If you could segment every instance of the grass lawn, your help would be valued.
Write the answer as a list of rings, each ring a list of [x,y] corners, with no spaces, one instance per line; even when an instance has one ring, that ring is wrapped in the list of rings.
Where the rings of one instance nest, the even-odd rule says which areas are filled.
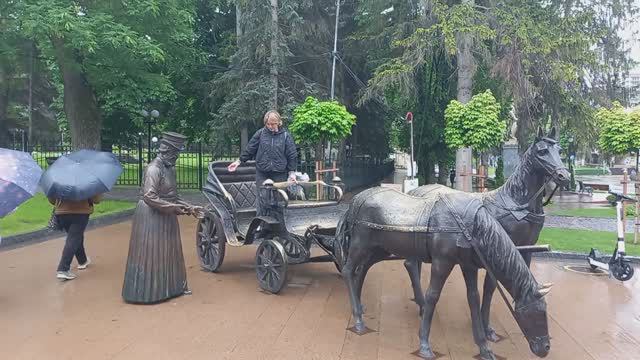
[[[615,246],[615,242],[617,237],[616,233],[612,232],[581,230],[557,228],[544,228],[539,236],[538,244],[550,244],[553,251],[566,251],[582,253],[589,253],[592,247],[597,249],[602,253],[612,253]],[[626,251],[628,255],[640,256],[640,243],[633,245],[633,234],[626,234]]]
[[[587,176],[592,175],[590,176],[597,175],[608,175],[608,174],[607,170],[600,167],[579,167],[575,168],[575,175],[582,175]]]
[[[607,218],[616,219],[616,208],[611,206],[602,206],[604,207],[590,208],[564,209],[560,209],[552,210],[548,213],[549,215],[562,216],[585,217],[602,218]],[[635,206],[633,205],[629,205],[626,207],[630,208],[634,210]],[[632,218],[632,216],[629,216],[629,212],[627,212],[626,219]]]
[[[43,194],[39,193],[24,203],[13,213],[1,219],[0,220],[0,235],[4,237],[24,233],[41,229],[47,226],[53,208]],[[97,217],[112,213],[134,208],[135,202],[123,201],[105,200],[95,206],[94,214],[90,217]]]

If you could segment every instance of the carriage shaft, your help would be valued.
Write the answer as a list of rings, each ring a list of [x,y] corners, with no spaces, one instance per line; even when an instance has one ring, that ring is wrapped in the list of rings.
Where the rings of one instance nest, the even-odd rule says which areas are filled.
[[[520,246],[516,246],[517,250],[522,253],[527,253],[546,252],[551,251],[551,249],[550,245],[546,244],[544,245],[534,245]]]

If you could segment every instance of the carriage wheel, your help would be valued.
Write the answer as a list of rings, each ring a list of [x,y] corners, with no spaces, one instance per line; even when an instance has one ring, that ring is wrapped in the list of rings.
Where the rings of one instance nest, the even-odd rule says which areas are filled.
[[[277,238],[273,240],[269,239],[261,242],[256,252],[256,272],[259,285],[263,290],[273,294],[279,293],[286,282],[287,262],[287,258],[283,246],[278,242]]]
[[[201,266],[204,271],[216,272],[222,264],[225,253],[226,241],[221,221],[217,215],[207,210],[204,218],[199,220],[197,228],[196,243],[197,252],[199,257]]]
[[[307,261],[309,257],[309,252],[301,240],[293,235],[294,234],[289,234],[279,240],[283,247],[286,254],[288,258],[288,263],[294,264],[298,264],[303,263]]]

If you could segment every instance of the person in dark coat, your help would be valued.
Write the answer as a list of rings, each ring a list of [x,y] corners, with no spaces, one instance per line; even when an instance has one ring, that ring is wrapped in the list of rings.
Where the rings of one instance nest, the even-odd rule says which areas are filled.
[[[282,128],[282,121],[279,113],[273,110],[267,112],[264,116],[264,127],[260,129],[253,135],[239,159],[228,166],[228,172],[234,172],[240,164],[250,160],[256,159],[256,182],[258,197],[257,212],[257,216],[268,215],[264,205],[264,201],[259,190],[265,180],[270,179],[276,182],[290,181],[295,182],[295,173],[297,162],[297,151],[293,138],[290,133]]]
[[[134,214],[122,293],[123,300],[128,303],[149,304],[160,302],[190,292],[187,285],[186,270],[177,215],[192,215],[201,218],[203,209],[185,202],[178,197],[175,165],[186,138],[183,135],[171,132],[165,132],[160,142],[157,157],[146,166],[140,198]]]
[[[453,168],[450,170],[449,177],[451,185],[451,187],[454,187],[454,185],[456,174],[455,168]]]

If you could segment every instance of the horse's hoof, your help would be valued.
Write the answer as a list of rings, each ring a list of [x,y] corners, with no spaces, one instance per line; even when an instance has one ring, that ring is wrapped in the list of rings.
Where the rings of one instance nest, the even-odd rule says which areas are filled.
[[[491,342],[496,343],[502,340],[503,338],[495,332],[492,328],[485,329],[486,339]]]
[[[436,352],[435,353],[428,347],[421,347],[421,348],[414,352],[412,354],[420,358],[430,360],[434,360],[444,355],[441,354]]]
[[[364,321],[362,321],[362,318],[356,318],[354,323],[352,327],[348,328],[347,330],[353,331],[355,333],[359,335],[364,335],[374,331],[370,329],[364,324]]]
[[[360,336],[365,335],[372,332],[375,332],[375,330],[373,330],[365,326],[361,327],[354,326],[347,329]]]
[[[482,360],[497,360],[495,356],[491,350],[484,350],[480,352],[480,354],[475,358]]]

